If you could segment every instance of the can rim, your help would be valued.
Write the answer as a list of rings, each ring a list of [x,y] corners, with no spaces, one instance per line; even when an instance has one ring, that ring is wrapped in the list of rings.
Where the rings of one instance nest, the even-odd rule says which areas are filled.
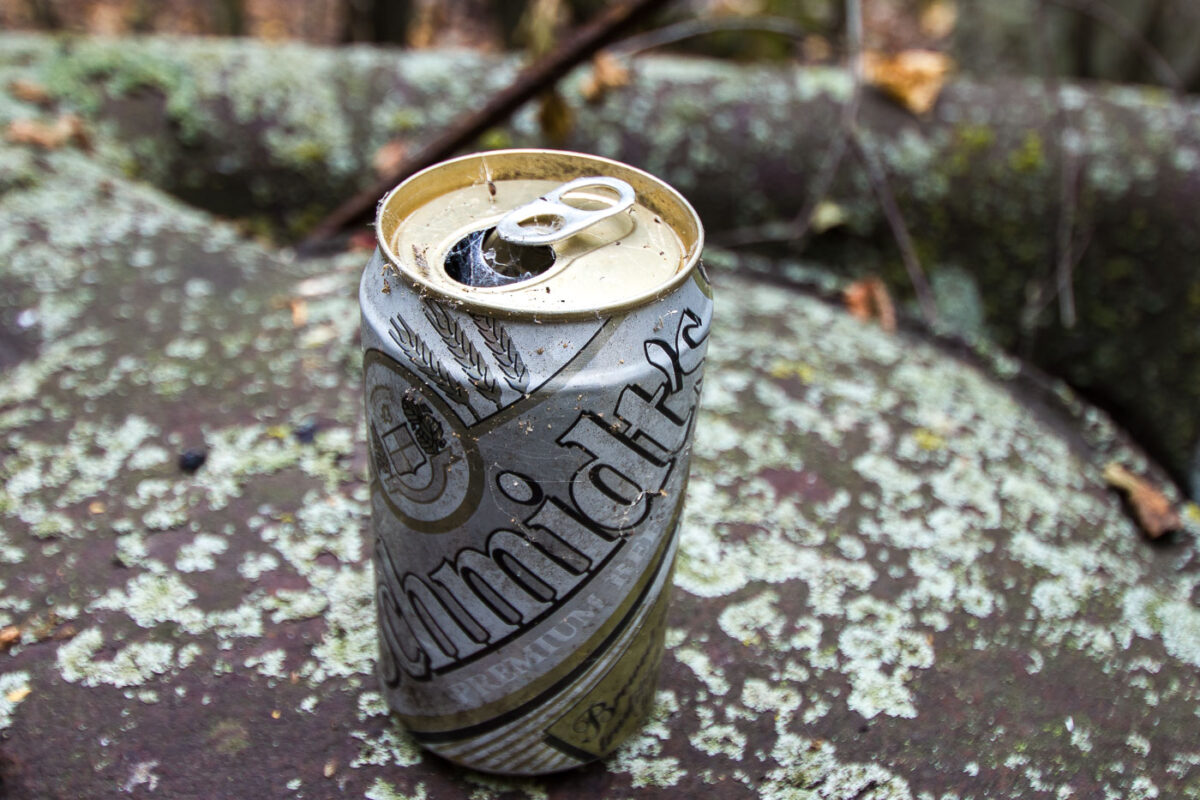
[[[446,302],[484,311],[496,316],[542,319],[573,319],[595,317],[647,305],[670,293],[695,275],[704,243],[704,230],[698,214],[685,197],[666,182],[646,171],[619,161],[591,154],[548,148],[512,148],[477,152],[442,161],[413,174],[384,195],[378,204],[375,222],[376,242],[384,261],[400,276],[420,292],[431,294]],[[616,302],[582,308],[561,309],[549,308],[532,311],[513,307],[505,303],[503,295],[478,294],[460,295],[448,292],[436,282],[421,276],[415,266],[395,254],[391,241],[399,221],[396,208],[405,191],[426,180],[431,174],[468,162],[481,162],[486,158],[512,159],[539,157],[565,161],[576,159],[595,166],[598,174],[624,173],[635,176],[674,206],[668,220],[683,245],[683,260],[678,270],[662,283],[652,289]]]

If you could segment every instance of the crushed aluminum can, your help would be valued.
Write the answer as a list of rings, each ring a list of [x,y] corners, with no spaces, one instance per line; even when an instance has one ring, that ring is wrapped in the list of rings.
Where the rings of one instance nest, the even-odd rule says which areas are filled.
[[[667,606],[712,309],[711,290],[699,258],[704,233],[692,207],[669,186],[642,171],[606,159],[559,151],[513,150],[472,155],[439,164],[406,180],[381,202],[377,223],[378,247],[363,275],[360,292],[380,654],[377,673],[390,706],[419,744],[455,762],[499,774],[538,774],[562,770],[602,757],[640,726],[652,706],[663,647]]]

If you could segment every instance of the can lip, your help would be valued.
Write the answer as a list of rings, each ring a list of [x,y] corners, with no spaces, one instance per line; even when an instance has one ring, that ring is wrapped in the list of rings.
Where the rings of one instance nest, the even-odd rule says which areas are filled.
[[[559,319],[594,317],[643,306],[666,295],[691,278],[697,270],[704,241],[704,231],[696,210],[676,189],[650,173],[615,160],[596,155],[556,149],[520,148],[478,152],[450,159],[417,172],[389,191],[378,203],[375,225],[377,244],[385,261],[417,290],[458,305],[475,308],[496,316]],[[624,177],[642,188],[638,200],[663,220],[681,241],[681,262],[674,272],[659,284],[614,302],[564,308],[544,307],[532,309],[513,304],[510,296],[465,287],[457,291],[428,278],[429,265],[418,263],[416,253],[403,258],[391,244],[402,221],[416,209],[461,186],[475,185],[485,169],[499,180],[528,177],[566,181],[586,174]]]

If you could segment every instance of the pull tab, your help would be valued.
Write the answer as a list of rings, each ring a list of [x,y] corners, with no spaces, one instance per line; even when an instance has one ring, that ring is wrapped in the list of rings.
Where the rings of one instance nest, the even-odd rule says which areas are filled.
[[[547,194],[508,213],[496,226],[496,234],[509,243],[525,246],[545,246],[565,239],[632,207],[635,200],[634,189],[626,182],[616,178],[598,176],[578,178],[563,184]],[[609,205],[592,209],[579,208],[562,199],[566,195],[583,193],[590,188],[602,188],[618,194],[614,200],[607,192],[587,195],[588,200]]]

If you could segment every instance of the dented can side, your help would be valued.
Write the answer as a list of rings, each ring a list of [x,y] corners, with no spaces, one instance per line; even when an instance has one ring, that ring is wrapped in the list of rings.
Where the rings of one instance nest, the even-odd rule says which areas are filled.
[[[665,618],[712,309],[711,290],[701,267],[691,268],[662,295],[629,308],[552,321],[458,303],[407,280],[379,250],[364,272],[360,290],[380,641],[379,678],[390,705],[420,744],[460,764],[498,773],[535,774],[562,770],[605,755],[641,724],[652,702],[663,645]]]

